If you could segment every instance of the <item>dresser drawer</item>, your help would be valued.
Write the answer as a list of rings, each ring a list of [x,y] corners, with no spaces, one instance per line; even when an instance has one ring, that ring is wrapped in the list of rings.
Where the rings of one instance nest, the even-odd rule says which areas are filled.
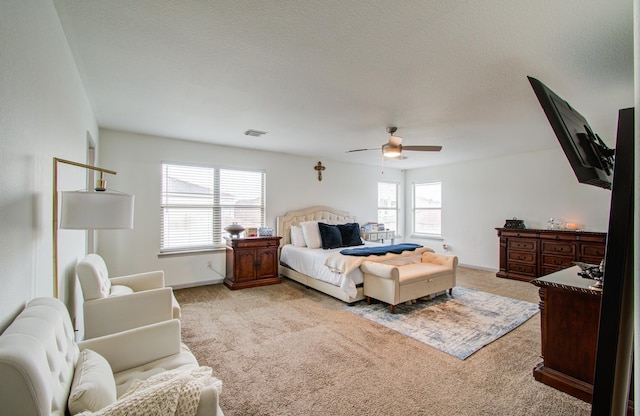
[[[509,262],[514,262],[531,264],[535,265],[536,261],[536,253],[527,251],[518,251],[512,250],[508,252],[508,258]]]
[[[535,252],[537,248],[537,240],[512,238],[508,240],[507,246],[509,250],[531,251]]]
[[[605,255],[605,245],[598,245],[582,244],[580,248],[580,255],[583,257],[592,257],[602,259]]]
[[[529,264],[517,263],[513,263],[509,263],[507,268],[507,272],[516,274],[525,275],[533,277],[536,277],[537,273],[537,264]]]
[[[576,250],[576,244],[571,242],[565,241],[551,241],[543,240],[541,243],[541,253],[550,253],[561,254],[569,256],[575,256]]]
[[[541,265],[544,267],[557,267],[561,269],[569,267],[574,266],[574,258],[572,257],[557,256],[551,255],[546,255],[544,253],[541,257]]]
[[[540,238],[542,240],[566,241],[576,241],[577,236],[574,231],[569,233],[541,233]]]
[[[538,239],[538,235],[536,232],[532,232],[529,230],[503,230],[500,235],[505,238],[525,238]]]
[[[280,243],[276,240],[270,240],[266,241],[262,240],[256,240],[246,239],[246,240],[238,242],[235,246],[235,247],[240,248],[245,248],[254,247],[258,248],[265,247],[271,247],[276,246]]]

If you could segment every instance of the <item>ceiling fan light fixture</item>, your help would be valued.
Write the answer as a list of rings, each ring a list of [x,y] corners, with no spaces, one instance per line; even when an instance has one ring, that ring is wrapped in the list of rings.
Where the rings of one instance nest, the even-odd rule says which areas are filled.
[[[395,146],[391,144],[387,143],[382,146],[382,152],[384,157],[395,158],[400,157],[401,155],[401,146]]]

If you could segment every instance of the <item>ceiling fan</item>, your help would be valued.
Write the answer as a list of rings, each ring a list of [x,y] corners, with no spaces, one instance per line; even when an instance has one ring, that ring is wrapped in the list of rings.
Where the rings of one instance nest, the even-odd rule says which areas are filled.
[[[390,135],[389,141],[381,146],[382,154],[384,157],[393,158],[399,158],[402,154],[402,150],[417,151],[440,151],[443,146],[425,145],[420,145],[404,146],[401,144],[403,139],[393,134],[397,131],[397,127],[388,127],[386,130]],[[355,149],[347,151],[346,153],[373,150],[379,150],[376,148],[371,149]]]

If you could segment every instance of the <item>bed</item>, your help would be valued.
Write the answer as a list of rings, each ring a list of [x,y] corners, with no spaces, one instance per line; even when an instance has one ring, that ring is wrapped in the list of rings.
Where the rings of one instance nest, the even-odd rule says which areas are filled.
[[[340,279],[339,275],[326,277],[323,281],[316,276],[311,276],[295,270],[285,262],[290,261],[287,257],[287,250],[291,248],[291,226],[300,226],[300,223],[307,221],[324,221],[335,224],[342,223],[356,222],[356,218],[345,211],[335,209],[325,206],[315,206],[304,209],[288,212],[284,215],[276,218],[277,235],[283,237],[280,241],[280,260],[279,273],[308,287],[312,288],[348,303],[355,302],[364,299],[362,284],[363,278],[361,270],[355,272],[357,276],[350,276],[356,285],[356,292],[354,296],[347,294],[341,287],[340,282],[336,282],[335,279]],[[282,258],[284,248],[285,259]],[[326,272],[331,273],[327,268]],[[319,250],[318,253],[325,250]],[[321,261],[320,258],[315,261]],[[335,280],[332,282],[327,280]]]
[[[362,284],[364,280],[364,275],[360,267],[351,266],[341,272],[329,268],[324,265],[332,259],[352,256],[343,256],[338,253],[344,247],[328,249],[313,249],[306,247],[297,247],[292,244],[291,233],[292,227],[299,227],[302,222],[318,221],[330,224],[356,223],[356,218],[347,212],[324,206],[314,206],[307,208],[289,212],[282,216],[276,218],[277,235],[282,237],[280,244],[280,257],[279,274],[338,299],[348,303],[356,302],[365,298]],[[380,243],[362,241],[366,246],[381,245]],[[422,250],[416,250],[415,254],[419,254]]]

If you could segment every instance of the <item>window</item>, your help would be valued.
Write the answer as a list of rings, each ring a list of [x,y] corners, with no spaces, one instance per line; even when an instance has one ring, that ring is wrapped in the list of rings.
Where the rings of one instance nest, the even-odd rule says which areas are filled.
[[[442,209],[441,196],[441,182],[432,182],[428,183],[417,183],[413,184],[413,234],[422,235],[441,235],[441,213]]]
[[[383,223],[385,227],[385,230],[397,231],[398,207],[398,183],[378,182],[378,223]]]
[[[260,171],[233,170],[211,167],[162,163],[161,209],[161,252],[187,251],[212,248],[223,244],[224,227],[235,222],[247,227],[260,227],[264,225],[265,202],[265,173]]]

